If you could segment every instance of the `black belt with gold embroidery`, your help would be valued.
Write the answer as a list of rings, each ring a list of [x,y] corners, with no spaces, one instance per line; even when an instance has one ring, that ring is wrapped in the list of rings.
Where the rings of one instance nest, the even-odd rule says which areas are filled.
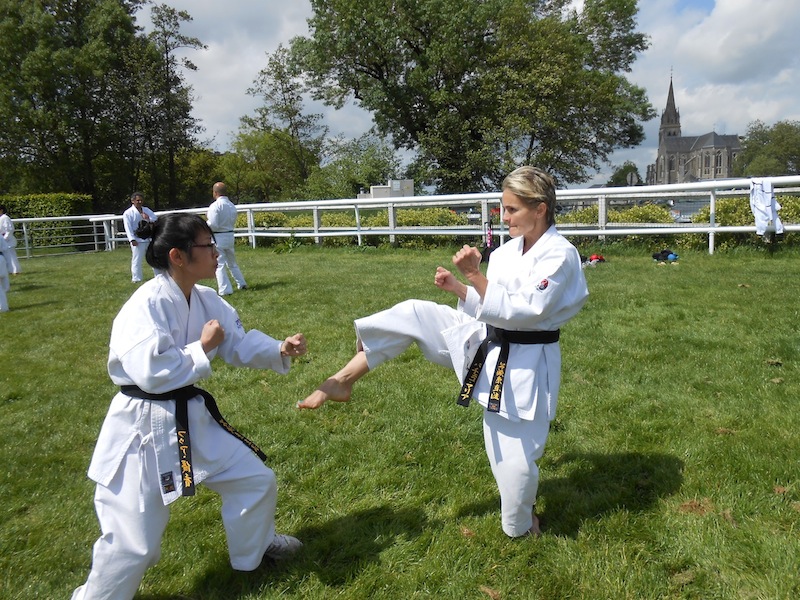
[[[256,444],[241,434],[230,425],[221,414],[214,398],[210,393],[193,385],[187,386],[162,394],[149,393],[134,385],[125,385],[120,387],[122,393],[134,398],[162,401],[175,400],[176,404],[176,425],[179,453],[179,461],[183,487],[182,495],[191,496],[195,494],[195,486],[191,458],[191,451],[188,416],[188,400],[199,395],[204,398],[206,409],[220,426],[226,431],[241,441],[253,451],[261,460],[266,461],[266,456]]]
[[[500,352],[492,380],[487,407],[488,412],[499,412],[504,380],[511,343],[526,344],[548,344],[558,342],[561,330],[545,331],[513,331],[496,328],[487,324],[487,336],[480,345],[468,371],[457,400],[458,405],[468,406],[472,397],[472,392],[485,363],[488,347],[490,343],[500,344]]]

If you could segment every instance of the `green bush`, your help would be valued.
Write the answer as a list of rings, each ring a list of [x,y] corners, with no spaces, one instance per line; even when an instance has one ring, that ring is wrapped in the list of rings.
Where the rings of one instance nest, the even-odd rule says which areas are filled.
[[[658,205],[648,204],[646,205],[636,206],[618,211],[614,210],[608,212],[608,222],[613,223],[654,223],[671,224],[675,222],[669,211],[665,207]]]
[[[90,195],[59,193],[39,194],[22,196],[16,195],[0,195],[0,203],[6,206],[9,215],[13,218],[37,218],[59,216],[92,215],[92,199]]]
[[[715,223],[720,226],[754,226],[754,220],[748,197],[739,196],[717,199],[715,206]],[[765,248],[771,245],[772,241],[765,241],[764,237],[753,233],[716,233],[715,238],[715,249],[723,251],[741,247]],[[800,198],[792,196],[781,196],[776,199],[781,206],[779,215],[783,225],[800,223]],[[688,235],[680,236],[680,246],[689,249],[705,249],[708,245],[707,235]],[[692,219],[692,223],[708,223],[710,218],[710,206],[705,206]],[[780,243],[786,246],[797,246],[800,242],[800,237],[795,233],[786,233]]]
[[[617,210],[608,210],[607,215],[607,222],[618,224],[673,224],[674,220],[666,207],[658,205],[648,204]],[[676,235],[629,235],[627,236],[607,236],[605,245],[626,245],[654,247],[659,247],[667,245],[676,245]],[[588,225],[597,225],[599,220],[599,211],[596,204],[588,207],[572,211],[558,218],[558,222]],[[595,245],[598,241],[594,238],[579,237],[572,240],[579,248],[583,248]]]
[[[665,247],[688,250],[705,250],[708,246],[708,235],[704,233],[694,234],[607,236],[602,246],[614,245],[652,248],[658,250]],[[467,216],[443,207],[397,210],[397,227],[450,226],[468,225]],[[607,215],[608,224],[673,224],[674,220],[667,207],[655,203],[609,211]],[[754,221],[747,196],[718,199],[716,203],[716,224],[723,226],[752,226]],[[301,229],[313,228],[313,216],[310,212],[300,213],[262,212],[254,216],[256,226],[263,228],[275,227]],[[423,249],[468,243],[481,243],[474,235],[456,236],[413,236],[397,235],[395,245],[406,248]],[[763,238],[752,233],[717,233],[715,239],[715,249],[725,250],[741,246],[763,248],[766,244]],[[558,216],[557,223],[596,225],[599,219],[597,204]],[[356,220],[352,210],[322,211],[321,216],[322,227],[356,228]],[[800,197],[782,196],[777,199],[782,208],[779,213],[783,224],[800,223]],[[365,228],[385,228],[389,225],[388,210],[361,211],[361,225]],[[323,245],[337,247],[357,245],[357,236],[334,236],[322,238]],[[361,243],[371,246],[389,245],[389,235],[364,237]],[[572,241],[580,248],[595,248],[599,242],[596,238],[573,237]],[[800,235],[786,232],[780,243],[787,246],[800,245]],[[704,207],[693,218],[692,223],[709,223],[709,207]],[[285,239],[260,238],[259,246],[288,245]],[[291,238],[290,248],[314,243],[313,238]],[[246,216],[240,215],[236,227],[247,227]]]
[[[588,207],[571,211],[562,216],[557,217],[557,223],[560,222],[574,224],[584,224],[588,225],[593,224],[597,225],[599,218],[599,211],[597,205],[593,205]]]
[[[446,208],[427,208],[423,209],[397,209],[397,226],[405,227],[467,225],[468,221],[466,217]],[[274,227],[309,230],[314,224],[312,213],[296,213],[287,215],[279,212],[256,213],[254,220],[257,227],[264,228]],[[452,244],[463,239],[450,236],[428,236],[424,237],[398,235],[396,245],[409,248],[429,248]],[[351,210],[323,211],[321,215],[321,225],[326,228],[337,227],[354,229],[356,225],[355,213]],[[389,226],[388,210],[361,210],[361,227],[366,228],[385,228]],[[299,245],[305,245],[315,243],[312,237],[293,238],[289,244],[282,238],[277,239],[263,238],[259,239],[259,245],[268,246],[279,246],[281,251],[290,250]],[[322,238],[323,245],[332,247],[357,246],[357,236],[332,236]],[[370,236],[362,238],[362,243],[371,246],[381,246],[389,243],[389,236]],[[236,227],[246,227],[246,217],[240,214]],[[465,237],[462,241],[469,241],[474,243],[474,239]]]
[[[0,204],[5,205],[8,213],[13,219],[85,215],[92,214],[92,199],[90,195],[59,193],[20,196],[16,195],[6,195],[0,196]],[[72,232],[72,223],[68,221],[50,221],[26,224],[26,233],[29,241],[35,246],[72,246],[77,244],[79,240],[78,236]]]

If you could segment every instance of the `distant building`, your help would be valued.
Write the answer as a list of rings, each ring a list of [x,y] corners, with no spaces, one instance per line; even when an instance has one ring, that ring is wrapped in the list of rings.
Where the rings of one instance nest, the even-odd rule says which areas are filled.
[[[662,114],[659,132],[659,144],[656,162],[647,166],[646,183],[650,185],[690,182],[728,178],[733,177],[732,170],[733,162],[741,148],[739,135],[719,135],[713,131],[699,136],[682,136],[679,113],[675,104],[672,80],[671,78],[666,107]]]
[[[361,192],[357,195],[357,199],[381,198],[400,197],[407,197],[414,196],[414,179],[409,179],[395,180],[389,179],[387,185],[380,185],[370,186],[370,193]]]

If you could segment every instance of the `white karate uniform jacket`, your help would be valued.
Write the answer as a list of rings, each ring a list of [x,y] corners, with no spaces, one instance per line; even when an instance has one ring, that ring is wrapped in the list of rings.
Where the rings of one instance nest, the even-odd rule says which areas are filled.
[[[135,240],[139,243],[149,243],[149,239],[143,239],[136,236],[135,233],[140,223],[143,219],[141,214],[132,204],[123,214],[123,225],[129,242]],[[156,214],[153,211],[146,207],[142,207],[142,212],[147,214],[151,222],[155,222],[157,218]]]
[[[358,342],[365,351],[370,370],[398,355],[414,341],[428,360],[443,366],[452,366],[462,385],[465,376],[480,345],[487,334],[486,324],[507,330],[524,331],[547,331],[559,329],[577,313],[586,301],[588,292],[578,251],[552,226],[526,253],[522,254],[523,238],[512,239],[491,253],[487,273],[488,284],[483,303],[475,289],[469,286],[465,301],[459,300],[457,309],[427,301],[413,300],[402,302],[386,310],[354,321]],[[546,402],[548,420],[555,418],[560,379],[561,356],[559,343],[545,344],[511,344],[499,415],[512,421],[533,420],[539,402]],[[500,353],[500,345],[490,344],[482,371],[473,390],[473,397],[486,408],[495,367]]]
[[[231,365],[273,370],[284,375],[290,368],[290,359],[279,354],[282,342],[256,330],[245,331],[234,308],[209,287],[195,285],[189,304],[175,282],[166,274],[160,274],[145,283],[132,295],[113,322],[107,371],[116,385],[135,385],[149,393],[163,393],[197,383],[211,374],[211,361],[216,355]],[[114,397],[102,427],[89,469],[88,476],[100,485],[108,486],[117,471],[126,452],[132,443],[150,436],[155,449],[159,474],[162,480],[161,494],[165,505],[180,497],[182,489],[177,445],[174,401],[154,401],[132,398],[120,392]],[[188,401],[188,414],[195,485],[230,466],[235,452],[241,449],[242,442],[225,431],[209,414],[200,395]],[[217,318],[226,333],[222,344],[207,354],[201,349],[200,336],[204,323]],[[174,491],[165,490],[164,479],[174,484]]]
[[[0,215],[0,235],[4,238],[7,243],[9,248],[15,248],[17,244],[17,241],[14,234],[15,228],[11,219],[7,214]]]
[[[214,234],[218,248],[223,249],[230,249],[234,247],[234,230],[237,217],[237,213],[235,205],[231,202],[227,196],[219,196],[209,207],[207,214],[207,221]]]
[[[781,208],[780,204],[777,202],[771,180],[764,178],[752,178],[750,184],[750,206],[754,217],[757,235],[763,235],[772,226],[775,232],[779,234],[783,233],[784,229],[778,213]]]
[[[466,300],[458,302],[458,310],[474,318],[443,331],[454,369],[462,383],[480,343],[486,336],[486,324],[507,330],[522,331],[546,331],[559,329],[578,313],[588,297],[588,290],[581,266],[580,256],[575,247],[552,226],[526,253],[522,253],[523,237],[513,239],[491,252],[487,272],[488,284],[483,302],[475,289],[469,286]],[[555,418],[560,381],[561,357],[559,343],[546,344],[511,344],[499,414],[513,421],[533,419],[538,402],[547,402],[548,421]],[[500,353],[500,346],[491,343],[483,370],[475,387],[474,396],[481,405],[486,407],[495,366]]]

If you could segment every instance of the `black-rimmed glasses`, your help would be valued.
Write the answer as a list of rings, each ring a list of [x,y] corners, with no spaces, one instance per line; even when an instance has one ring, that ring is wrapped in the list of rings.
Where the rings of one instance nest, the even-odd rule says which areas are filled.
[[[210,248],[214,250],[218,249],[217,248],[217,245],[215,241],[213,241],[207,244],[199,244],[193,243],[192,246],[194,248]]]

